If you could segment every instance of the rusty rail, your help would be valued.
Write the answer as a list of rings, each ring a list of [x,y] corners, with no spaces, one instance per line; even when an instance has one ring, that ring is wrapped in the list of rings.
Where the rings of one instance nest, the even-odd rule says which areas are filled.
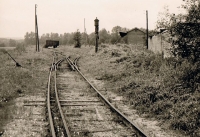
[[[120,118],[122,118],[127,122],[126,124],[125,122],[126,126],[128,122],[129,125],[131,125],[131,127],[137,131],[138,131],[139,135],[140,136],[145,137],[149,137],[150,135],[144,131],[135,123],[129,119],[122,113],[116,108],[102,95],[92,84],[82,73],[74,63],[71,64],[74,66],[74,67],[78,72],[89,84],[97,93],[98,95],[110,108],[112,110],[120,116],[122,117]],[[72,62],[70,59],[68,60],[71,62]]]
[[[69,131],[69,129],[64,116],[61,106],[58,95],[57,88],[57,84],[56,77],[57,73],[56,75],[57,68],[55,65],[55,78],[54,76],[55,82],[55,88],[56,100],[58,105],[59,111],[61,115],[61,116],[64,126],[67,136],[67,137],[71,137],[71,135]],[[58,61],[57,65],[58,65],[65,59],[61,59],[63,60]]]
[[[47,101],[48,115],[50,127],[51,136],[54,137],[56,137],[56,134],[54,126],[53,118],[52,117],[51,106],[50,102],[51,104],[50,95],[50,87],[51,81],[52,71],[55,70],[54,79],[55,83],[53,84],[55,84],[55,88],[56,102],[58,106],[59,112],[61,116],[62,121],[64,126],[64,130],[66,131],[67,137],[71,137],[71,135],[68,128],[64,115],[62,111],[58,95],[57,88],[56,75],[57,75],[56,73],[58,65],[63,61],[64,61],[64,59],[58,60],[60,61],[55,62],[55,53],[54,51],[53,61],[50,69],[48,82],[48,86]]]
[[[48,86],[47,101],[48,115],[50,127],[51,136],[54,137],[56,137],[56,135],[53,122],[51,110],[50,105],[50,86],[51,82],[50,84],[51,76],[51,74],[54,68],[54,62],[55,60],[53,55],[53,62],[50,69],[48,82]]]

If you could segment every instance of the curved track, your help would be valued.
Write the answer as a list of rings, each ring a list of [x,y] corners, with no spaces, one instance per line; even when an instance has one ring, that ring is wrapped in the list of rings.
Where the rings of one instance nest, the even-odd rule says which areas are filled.
[[[128,136],[142,137],[146,137],[150,136],[146,133],[130,120],[122,113],[117,109],[98,91],[86,77],[82,74],[77,65],[77,62],[79,58],[77,58],[73,61],[71,61],[69,57],[63,58],[62,59],[55,62],[55,54],[54,52],[53,62],[51,66],[49,74],[48,89],[47,101],[48,115],[50,132],[49,136],[55,137],[59,136],[63,136],[71,137],[71,133],[74,136],[90,136],[92,135],[87,133],[98,132],[108,132],[112,131],[113,132],[111,136],[115,135],[113,131],[114,130],[118,130],[113,128],[114,126],[111,127],[114,129],[102,129],[97,131],[89,131],[87,128],[87,131],[84,131],[84,134],[79,134],[79,132],[83,132],[80,128],[79,131],[76,131],[79,135],[75,134],[75,129],[74,130],[72,125],[72,127],[68,126],[70,121],[69,119],[64,116],[68,114],[63,115],[63,110],[68,113],[72,107],[76,108],[80,106],[83,108],[84,105],[88,106],[91,105],[95,105],[95,110],[98,116],[99,111],[102,109],[98,110],[97,107],[98,105],[102,106],[106,105],[107,107],[107,108],[103,108],[104,112],[108,107],[111,111],[110,116],[114,111],[115,115],[116,116],[112,116],[114,119],[118,119],[119,122],[114,124],[119,124],[120,126],[119,130],[123,130],[120,134],[115,136],[121,136],[123,131],[123,134],[123,135]],[[86,96],[85,98],[86,100],[65,100],[61,101],[58,96],[60,96],[62,98],[66,99],[66,97],[62,96],[62,92],[58,95],[57,88],[57,76],[56,72],[58,67],[63,61],[67,61],[67,62],[70,66],[71,70],[76,70],[80,75],[89,85],[93,90],[93,92],[95,91],[100,99],[103,103],[105,105],[101,105],[101,104],[98,99],[92,99],[93,95]],[[67,96],[71,96],[70,98],[72,99],[72,97],[75,92],[69,92]],[[95,120],[93,120],[93,123],[89,123],[92,125],[87,124],[87,126],[93,126]],[[71,102],[71,104],[62,104],[62,102],[67,102]],[[92,94],[92,93],[82,93],[83,95],[80,96],[84,96],[84,94]],[[127,126],[124,126],[120,124],[122,122]],[[72,73],[70,77],[76,73]],[[54,85],[50,84],[54,81]],[[81,103],[82,104],[77,104],[77,102]],[[60,81],[64,81],[62,78]],[[112,119],[107,121],[112,121],[113,123]],[[62,105],[63,107],[65,108],[61,108]],[[74,98],[78,99],[78,97]],[[68,106],[69,107],[65,107],[64,106]],[[67,123],[66,121],[65,119],[67,119]],[[61,85],[63,84],[58,83]],[[76,102],[75,104],[72,103]],[[125,130],[127,133],[124,132]],[[54,79],[51,78],[54,77]],[[74,115],[74,113],[71,114]],[[84,122],[83,125],[85,124]]]
[[[56,75],[57,75],[56,73],[58,65],[63,61],[64,61],[64,59],[58,60],[59,61],[55,62],[55,54],[54,52],[53,61],[50,69],[49,76],[48,85],[47,102],[48,116],[50,128],[50,132],[49,136],[55,137],[60,136],[64,136],[62,137],[68,136],[66,137],[71,137],[66,121],[63,113],[61,107],[60,101],[58,95],[57,88]],[[54,90],[51,83],[51,82],[54,81]],[[54,72],[54,76],[52,76],[53,70]],[[60,111],[55,111],[57,109]],[[53,81],[52,78],[52,77],[54,77]]]

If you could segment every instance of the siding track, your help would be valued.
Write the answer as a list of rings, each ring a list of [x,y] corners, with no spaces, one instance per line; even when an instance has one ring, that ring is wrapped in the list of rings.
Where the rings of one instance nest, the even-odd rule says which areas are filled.
[[[53,62],[50,69],[49,76],[48,88],[47,103],[48,112],[49,126],[50,131],[49,136],[56,137],[61,136],[66,137],[77,136],[101,136],[108,137],[112,136],[141,137],[148,137],[149,135],[147,134],[117,109],[98,91],[86,77],[82,74],[77,65],[78,57],[73,61],[68,57],[62,58],[61,60],[55,61],[55,54],[54,52]],[[72,69],[67,69],[67,64]]]

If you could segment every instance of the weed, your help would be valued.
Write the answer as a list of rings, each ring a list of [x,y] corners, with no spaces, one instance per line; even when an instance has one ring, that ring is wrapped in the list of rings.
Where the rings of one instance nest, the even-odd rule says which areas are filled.
[[[114,57],[120,57],[122,55],[117,51],[112,51],[111,56]]]
[[[131,58],[126,56],[119,59],[116,59],[116,63],[120,63],[121,62],[126,61]]]
[[[48,64],[50,59],[46,57],[46,58],[41,55],[29,52],[30,53],[25,52],[27,51],[24,45],[22,44],[17,46],[17,48],[8,52],[18,61],[23,64],[24,68],[15,68],[14,66],[10,65],[11,63],[10,58],[6,55],[8,54],[0,54],[0,62],[2,63],[0,67],[0,81],[1,85],[0,90],[0,117],[4,119],[0,121],[0,127],[2,127],[5,122],[13,115],[12,111],[6,109],[10,109],[10,105],[13,99],[14,99],[23,94],[27,94],[37,92],[41,92],[41,91],[44,86],[46,82],[46,76],[48,75],[44,68],[49,65]],[[30,49],[32,47],[26,47]]]
[[[157,55],[144,49],[140,49],[138,45],[127,45],[125,46],[132,50],[128,56],[123,56],[116,59],[114,63],[110,63],[110,59],[108,64],[104,63],[103,65],[105,68],[109,65],[116,65],[116,63],[120,63],[112,69],[107,69],[106,73],[100,73],[100,79],[106,81],[108,87],[120,85],[123,85],[118,88],[118,93],[123,95],[129,100],[129,104],[136,109],[137,109],[140,114],[146,113],[150,117],[155,117],[169,122],[171,127],[174,129],[177,129],[189,134],[198,132],[199,120],[200,109],[198,103],[200,99],[196,97],[199,96],[199,90],[200,86],[199,82],[200,75],[199,64],[192,65],[187,61],[183,60],[179,60],[172,58],[163,59],[160,54]],[[121,53],[117,50],[113,49],[111,53],[112,57],[119,57]],[[98,67],[99,70],[102,69]],[[186,103],[190,102],[191,104]],[[121,48],[121,46],[117,48]],[[104,50],[106,51],[106,47]]]
[[[112,102],[112,101],[111,97],[108,97],[108,100],[111,104]]]

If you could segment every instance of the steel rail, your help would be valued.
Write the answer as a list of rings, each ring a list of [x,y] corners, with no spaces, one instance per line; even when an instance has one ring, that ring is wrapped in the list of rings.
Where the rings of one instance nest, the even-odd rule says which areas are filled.
[[[65,58],[61,59],[54,64],[58,69],[58,65],[65,60],[63,59]]]
[[[74,66],[75,67],[73,64],[73,62],[68,58],[70,57],[67,57],[65,58],[67,62],[68,62],[72,69],[73,70],[75,70]]]
[[[51,135],[52,137],[56,137],[56,135],[53,122],[51,111],[50,104],[50,86],[51,82],[50,84],[51,76],[51,74],[53,70],[54,66],[54,55],[53,57],[53,62],[51,66],[50,72],[49,73],[48,86],[47,101],[48,114],[50,127]]]
[[[74,67],[78,72],[89,84],[97,93],[100,98],[101,96],[101,98],[111,109],[112,110],[122,117],[125,121],[129,123],[134,129],[138,131],[140,136],[145,137],[149,137],[150,135],[144,131],[132,121],[128,118],[116,108],[99,92],[92,84],[80,71],[77,66],[76,67],[74,63],[72,63]],[[73,62],[70,60],[69,58],[70,62]]]
[[[77,70],[78,69],[79,69],[77,65],[77,62],[80,57],[76,58],[75,58],[73,62],[73,63]]]
[[[64,126],[67,136],[67,137],[71,137],[71,135],[67,124],[62,110],[58,95],[57,88],[57,82],[56,78],[57,74],[56,75],[57,68],[55,65],[55,77],[54,75],[55,83],[55,91],[56,99],[60,114],[61,114],[61,116]],[[59,60],[57,65],[61,63],[63,60],[62,58],[60,61]]]

